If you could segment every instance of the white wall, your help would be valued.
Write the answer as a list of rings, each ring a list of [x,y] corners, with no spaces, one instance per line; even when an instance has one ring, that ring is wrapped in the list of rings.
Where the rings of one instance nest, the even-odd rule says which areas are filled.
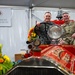
[[[28,24],[29,26],[28,21],[28,13],[27,9],[23,8],[22,9],[18,8],[19,9],[15,8],[17,9],[12,8],[12,21],[11,25],[12,23],[11,27],[0,27],[0,43],[4,44],[3,45],[2,51],[3,55],[5,54],[9,56],[13,62],[14,60],[14,54],[20,53],[21,49],[27,49],[27,44],[26,44],[28,32]]]

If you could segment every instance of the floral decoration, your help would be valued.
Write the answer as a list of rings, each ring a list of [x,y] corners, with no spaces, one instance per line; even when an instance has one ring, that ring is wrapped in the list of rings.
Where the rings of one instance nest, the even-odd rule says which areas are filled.
[[[34,32],[34,27],[32,28],[30,28],[28,35],[28,41],[30,41],[35,39],[39,36]]]
[[[13,65],[10,59],[7,55],[2,55],[2,46],[4,45],[0,44],[0,75],[3,75],[4,74],[13,67]]]

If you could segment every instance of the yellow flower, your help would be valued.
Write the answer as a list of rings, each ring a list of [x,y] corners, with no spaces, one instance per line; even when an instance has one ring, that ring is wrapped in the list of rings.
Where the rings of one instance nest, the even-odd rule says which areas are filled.
[[[32,32],[31,35],[31,37],[35,38],[36,37],[36,33],[34,32]]]
[[[9,57],[6,55],[5,55],[2,57],[6,60],[4,61],[10,62],[11,61]]]
[[[31,41],[31,37],[28,37],[28,41]]]

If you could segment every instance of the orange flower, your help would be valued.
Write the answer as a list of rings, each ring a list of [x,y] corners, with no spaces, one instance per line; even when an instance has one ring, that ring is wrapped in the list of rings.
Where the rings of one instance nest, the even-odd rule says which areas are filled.
[[[4,59],[2,58],[0,58],[0,63],[3,63],[4,61]]]

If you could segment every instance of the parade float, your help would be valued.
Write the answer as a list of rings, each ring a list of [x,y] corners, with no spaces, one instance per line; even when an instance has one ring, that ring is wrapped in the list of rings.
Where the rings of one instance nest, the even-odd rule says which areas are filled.
[[[51,75],[49,74],[54,75],[75,75],[75,53],[74,49],[75,51],[75,46],[73,45],[58,45],[57,43],[59,36],[60,38],[62,34],[62,30],[60,26],[56,25],[49,28],[51,29],[48,30],[48,34],[54,41],[55,39],[54,44],[44,45],[43,46],[38,38],[38,35],[34,32],[34,28],[30,29],[28,36],[28,41],[26,42],[28,45],[29,50],[30,48],[30,52],[24,55],[24,59],[18,64],[11,69],[5,74],[8,75]]]
[[[13,65],[10,59],[7,55],[3,55],[2,52],[2,46],[4,45],[0,44],[0,75],[3,75],[9,70],[13,67]]]
[[[41,44],[41,42],[38,34],[36,33],[38,30],[36,32],[34,27],[30,29],[28,35],[28,39],[26,43],[28,44],[28,47],[30,51],[29,54],[27,50],[27,52],[24,56],[24,58],[20,63],[15,66],[5,74],[8,75],[75,75],[75,53],[74,49],[75,51],[75,46],[73,45],[58,45],[59,39],[60,38],[61,38],[63,34],[63,29],[59,26],[65,22],[60,18],[62,18],[61,15],[58,14],[58,20],[51,21],[55,23],[55,25],[50,27],[47,33],[50,38],[52,38],[51,44]],[[46,24],[49,25],[49,23],[41,23],[41,26],[44,25],[46,26]],[[40,32],[39,33],[40,35]]]

